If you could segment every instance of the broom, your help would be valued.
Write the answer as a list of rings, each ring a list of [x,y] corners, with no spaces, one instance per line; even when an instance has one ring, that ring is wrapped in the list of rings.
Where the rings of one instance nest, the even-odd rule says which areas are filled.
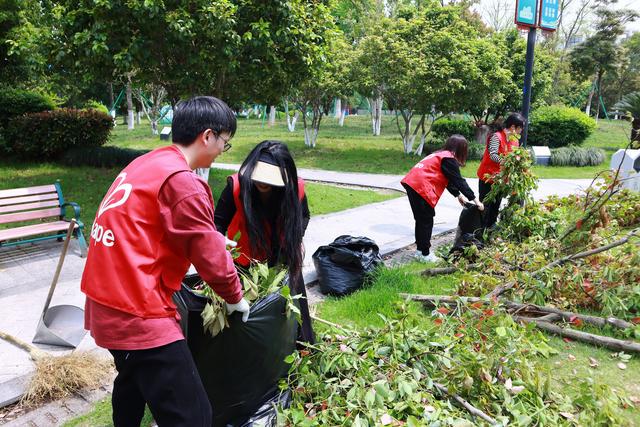
[[[53,400],[65,397],[85,388],[95,388],[102,384],[107,374],[111,372],[111,363],[105,359],[101,358],[90,352],[74,352],[61,356],[53,356],[7,333],[0,331],[0,338],[27,352],[35,365],[35,372],[20,402],[30,405],[49,399]]]

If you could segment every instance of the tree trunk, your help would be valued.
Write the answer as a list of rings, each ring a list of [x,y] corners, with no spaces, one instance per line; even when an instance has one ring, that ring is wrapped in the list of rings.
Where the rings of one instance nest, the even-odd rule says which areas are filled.
[[[368,99],[370,105],[372,125],[372,132],[375,137],[380,135],[381,122],[382,110],[382,106],[383,102],[381,96],[376,98],[372,98]]]
[[[141,111],[137,111],[136,123],[139,125],[141,124]]]
[[[285,100],[284,105],[285,103],[285,114],[287,122],[287,127],[290,133],[295,131],[295,126],[299,116],[299,110],[296,109],[292,118],[289,113],[288,100]]]
[[[334,117],[339,119],[341,115],[342,109],[342,103],[340,98],[336,98],[335,101],[335,108]]]
[[[640,116],[638,117],[634,117],[632,121],[631,138],[632,143],[636,142],[635,143],[634,146],[637,146],[640,142]]]
[[[592,99],[595,91],[595,87],[596,86],[592,85],[589,95],[588,100],[585,111],[585,114],[590,115]]]
[[[339,121],[339,126],[342,127],[344,126],[344,122],[346,114],[346,109],[342,109],[340,112]]]
[[[482,145],[486,145],[487,139],[487,137],[491,129],[489,125],[485,124],[482,125],[475,128],[475,138],[477,142],[478,143]]]
[[[424,119],[423,121],[422,119],[420,144],[419,145],[416,149],[414,153],[415,154],[419,156],[422,156],[423,150],[426,140],[427,133],[425,130],[424,123]]]
[[[272,105],[271,107],[270,105],[269,116],[268,125],[271,126],[275,125],[276,115],[276,107]]]
[[[113,84],[111,81],[108,85],[109,89],[109,102],[110,100],[109,108],[110,113],[111,111],[111,110],[115,108],[114,104],[115,102],[114,95]]]
[[[126,96],[127,108],[128,112],[127,119],[128,130],[134,130],[134,112],[132,96],[132,89],[129,81],[126,86]]]
[[[597,124],[598,123],[600,110],[601,102],[601,90],[600,86],[602,78],[602,73],[600,72],[598,74],[596,90],[597,88],[597,97],[596,103],[597,105],[595,118]]]
[[[319,131],[320,124],[323,114],[321,110],[318,106],[313,106],[312,111],[312,118],[311,127],[308,127],[306,117],[306,116],[303,112],[303,117],[305,140],[305,146],[312,148],[315,148]]]
[[[152,120],[151,122],[152,134],[154,135],[158,135],[158,121],[156,120]]]

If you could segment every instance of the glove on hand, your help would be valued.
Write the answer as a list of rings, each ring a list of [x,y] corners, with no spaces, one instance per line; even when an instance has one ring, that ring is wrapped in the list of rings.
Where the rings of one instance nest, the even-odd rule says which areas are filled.
[[[233,304],[226,303],[227,313],[228,315],[236,311],[242,313],[242,321],[247,322],[250,312],[250,307],[248,302],[243,298],[237,303]]]

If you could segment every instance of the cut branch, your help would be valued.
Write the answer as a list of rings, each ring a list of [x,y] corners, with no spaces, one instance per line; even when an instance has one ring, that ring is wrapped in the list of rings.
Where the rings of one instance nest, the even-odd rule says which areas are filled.
[[[570,322],[577,318],[586,323],[599,327],[610,326],[621,329],[634,328],[633,324],[622,319],[611,317],[606,318],[581,314],[573,312],[560,310],[554,307],[540,306],[532,304],[523,304],[510,301],[500,300],[499,304],[505,307],[516,314],[524,311],[550,315],[551,314],[558,316],[566,322]],[[423,304],[435,308],[438,304],[455,305],[460,302],[465,303],[480,303],[488,305],[495,302],[490,300],[476,297],[466,297],[427,295],[409,294],[401,293],[400,297],[423,303]]]
[[[594,345],[601,346],[616,351],[623,351],[640,353],[640,344],[632,341],[625,341],[614,338],[597,335],[567,328],[563,328],[557,325],[538,319],[520,316],[513,316],[514,320],[529,323],[533,323],[540,329],[553,334]]]
[[[640,228],[636,228],[628,233],[625,237],[611,243],[588,251],[584,251],[579,253],[570,255],[554,261],[531,273],[531,277],[534,278],[538,276],[546,270],[568,262],[598,254],[604,252],[621,245],[628,243],[631,238],[635,236],[640,232]],[[488,298],[496,298],[506,291],[512,288],[516,285],[516,282],[510,282],[503,285],[498,286],[485,296]]]
[[[497,421],[482,411],[476,408],[463,398],[456,394],[449,391],[444,385],[434,382],[434,386],[441,392],[446,395],[452,398],[465,409],[470,413],[475,416],[480,418],[493,425],[497,424]]]

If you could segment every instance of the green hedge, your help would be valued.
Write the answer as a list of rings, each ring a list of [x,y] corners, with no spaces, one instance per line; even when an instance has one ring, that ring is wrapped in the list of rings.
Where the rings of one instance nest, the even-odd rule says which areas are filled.
[[[58,110],[36,113],[30,113],[11,119],[5,128],[4,137],[10,153],[22,158],[29,158],[41,160],[52,160],[71,148],[78,147],[101,146],[107,142],[113,125],[112,119],[109,115],[93,110],[59,109]]]
[[[85,103],[84,108],[85,109],[92,109],[96,110],[105,114],[109,114],[109,110],[108,109],[105,105],[98,101],[94,100],[90,100]]]
[[[32,113],[53,110],[57,107],[54,102],[50,97],[34,92],[18,89],[5,88],[0,90],[0,126],[4,127],[10,119],[28,113]]]
[[[474,140],[475,136],[475,126],[470,121],[459,119],[445,118],[443,119],[437,120],[433,123],[431,128],[434,135],[437,139],[444,141],[450,136],[454,134],[459,134],[465,137],[470,142]]]
[[[603,150],[591,147],[587,148],[584,148],[573,146],[551,149],[550,166],[576,166],[580,167],[587,166],[596,166],[605,162],[605,154]]]
[[[531,114],[529,127],[528,140],[528,145],[542,145],[554,148],[559,147],[564,147],[570,145],[581,145],[591,133],[595,130],[596,126],[595,120],[591,118],[576,108],[555,105],[541,107],[537,109]]]
[[[148,152],[147,150],[140,150],[123,148],[111,146],[102,147],[76,147],[65,152],[61,159],[62,163],[71,166],[86,166],[112,168],[113,167],[125,167],[136,158]]]

